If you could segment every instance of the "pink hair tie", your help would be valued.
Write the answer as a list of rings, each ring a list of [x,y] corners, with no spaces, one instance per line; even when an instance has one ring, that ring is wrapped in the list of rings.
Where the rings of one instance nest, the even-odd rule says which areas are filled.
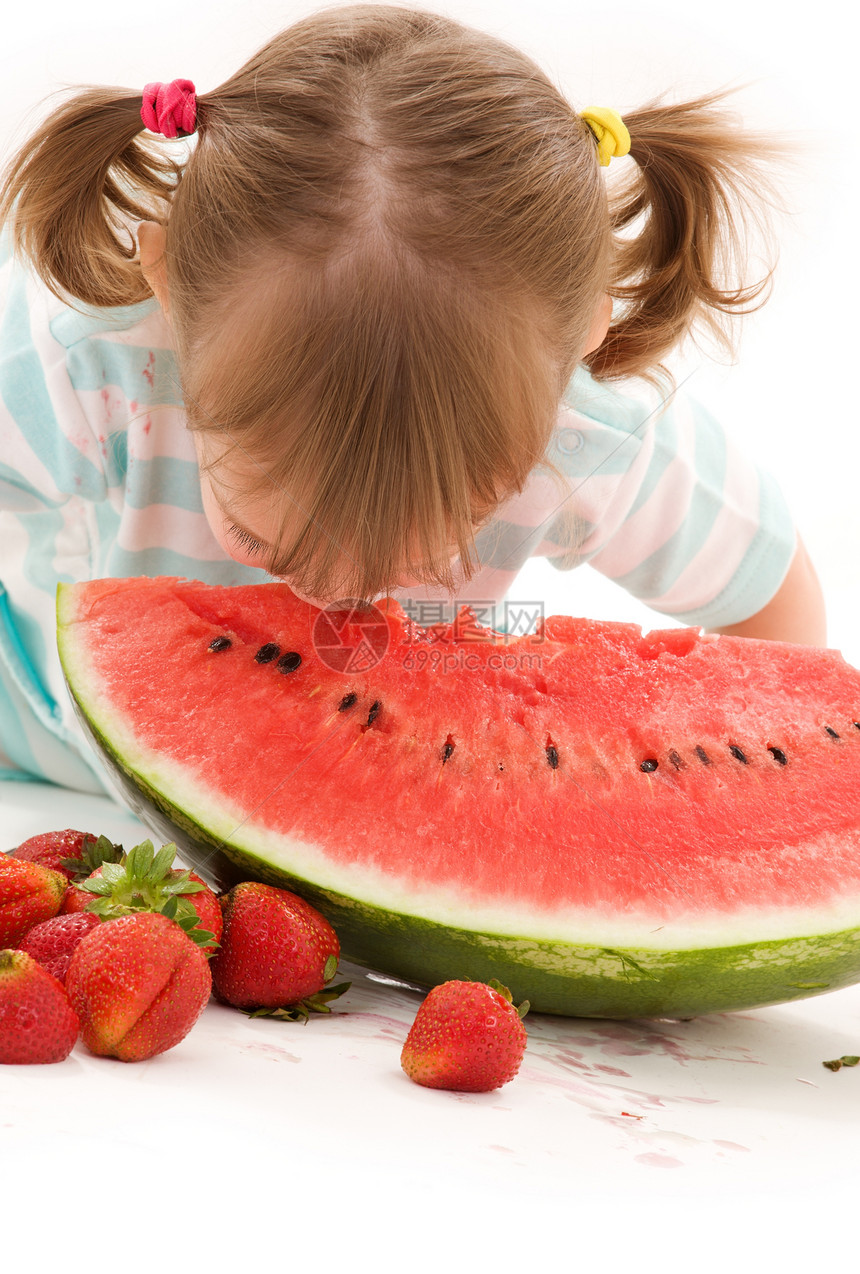
[[[157,82],[145,85],[141,115],[144,126],[149,130],[171,139],[190,135],[196,131],[196,93],[194,84],[190,80],[178,79],[166,84]]]

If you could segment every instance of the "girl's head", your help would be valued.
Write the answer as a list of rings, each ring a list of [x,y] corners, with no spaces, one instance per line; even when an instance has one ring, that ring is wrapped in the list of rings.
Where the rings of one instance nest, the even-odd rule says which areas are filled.
[[[378,4],[324,10],[275,37],[222,86],[197,98],[197,134],[188,156],[174,161],[162,140],[142,131],[140,94],[105,88],[80,91],[48,118],[10,164],[0,200],[0,218],[12,217],[16,243],[57,293],[98,306],[135,303],[157,292],[170,317],[189,427],[195,432],[209,522],[230,553],[289,579],[298,590],[321,601],[343,595],[370,599],[408,579],[453,588],[452,559],[459,554],[468,577],[474,530],[542,464],[560,478],[545,456],[562,393],[579,361],[603,379],[651,373],[697,320],[747,306],[763,287],[728,286],[722,266],[736,260],[742,236],[732,217],[762,143],[726,121],[712,99],[625,113],[633,145],[626,180],[608,193],[593,134],[568,101],[531,60],[505,43],[436,14]],[[133,231],[154,220],[137,253]],[[608,296],[619,302],[609,324]]]

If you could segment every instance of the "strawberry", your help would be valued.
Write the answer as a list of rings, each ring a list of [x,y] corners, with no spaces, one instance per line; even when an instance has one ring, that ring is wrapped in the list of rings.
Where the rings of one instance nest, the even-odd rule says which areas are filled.
[[[62,1061],[69,1055],[79,1034],[80,1025],[62,985],[26,953],[9,949],[0,951],[0,1063],[11,1064],[50,1063]]]
[[[19,942],[18,949],[27,953],[60,982],[64,983],[71,956],[76,946],[90,931],[101,923],[98,916],[88,912],[77,914],[59,914],[34,926]]]
[[[419,1009],[402,1050],[401,1065],[410,1079],[423,1086],[470,1092],[491,1091],[513,1079],[519,1070],[528,1040],[521,1019],[529,1009],[527,1000],[518,1009],[513,1005],[510,992],[497,982],[448,981],[429,992]]]
[[[83,891],[80,887],[83,881],[93,875],[99,873],[104,862],[115,863],[123,862],[125,856],[122,844],[113,844],[108,838],[103,836],[96,837],[86,836],[82,842],[79,854],[74,853],[67,857],[59,859],[60,865],[59,869],[65,872],[69,879],[70,885],[62,904],[61,911],[66,914],[84,911],[92,900],[91,893]],[[45,836],[58,835],[83,835],[79,833],[54,833]],[[17,857],[19,851],[14,851]]]
[[[0,855],[0,947],[14,947],[29,929],[36,924],[57,914],[68,885],[66,877],[59,872],[32,862],[22,861],[7,855]]]
[[[242,882],[220,898],[224,920],[221,948],[212,959],[213,979],[217,998],[244,1010],[251,1010],[250,1016],[274,1016],[290,1020],[307,1020],[310,1011],[329,1012],[327,1003],[345,991],[350,984],[328,987],[336,972],[340,949],[335,931],[314,908],[293,893],[258,882]]]
[[[69,885],[60,910],[62,914],[76,914],[90,910],[95,897],[94,891],[88,887],[88,882],[100,879],[102,875],[101,866],[94,871]],[[126,913],[118,912],[117,915]]]
[[[201,948],[169,917],[155,912],[136,912],[102,923],[82,939],[72,954],[65,985],[71,1003],[80,1018],[82,1038],[89,1051],[127,1061],[144,1060],[172,1048],[185,1038],[208,1002],[212,984],[208,961]]]
[[[222,917],[217,897],[199,877],[188,871],[172,868],[176,850],[175,844],[164,845],[156,855],[152,842],[147,840],[132,849],[118,862],[105,862],[77,888],[89,898],[85,909],[106,919],[143,911],[160,912],[175,920],[197,942],[206,947],[209,954],[216,948],[222,930]],[[77,900],[69,910],[81,910]]]
[[[60,872],[70,880],[74,878],[76,872],[73,868],[63,865],[65,859],[71,859],[81,863],[84,850],[87,846],[96,844],[97,838],[90,834],[70,829],[43,833],[30,838],[11,851],[12,856],[18,859],[34,862]]]
[[[201,933],[210,933],[212,942],[204,940],[201,944],[206,954],[212,956],[220,943],[223,929],[223,917],[218,896],[194,871],[188,871],[187,878],[191,885],[199,885],[199,892],[184,888],[178,895],[179,900],[188,899],[198,916],[198,928]],[[173,869],[169,874],[169,879],[173,881],[185,878],[187,873],[179,869]],[[199,941],[193,928],[188,935]]]
[[[69,884],[60,909],[60,914],[74,914],[86,911],[93,898],[92,894],[73,884]]]

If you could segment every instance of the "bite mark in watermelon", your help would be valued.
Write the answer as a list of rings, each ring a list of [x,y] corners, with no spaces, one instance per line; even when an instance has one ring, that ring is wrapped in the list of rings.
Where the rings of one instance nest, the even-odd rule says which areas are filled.
[[[497,978],[536,1010],[587,1017],[687,1016],[802,998],[860,980],[860,675],[835,651],[674,630],[644,634],[633,625],[552,616],[532,635],[510,639],[466,620],[425,631],[412,624],[393,598],[384,600],[387,650],[376,625],[372,658],[338,671],[312,638],[320,613],[277,583],[229,589],[163,578],[97,581],[59,588],[57,638],[66,678],[82,719],[138,815],[157,834],[176,842],[201,876],[222,887],[251,877],[295,890],[323,912],[338,932],[344,957],[420,984]],[[346,646],[362,649],[362,616],[340,615],[337,625]]]

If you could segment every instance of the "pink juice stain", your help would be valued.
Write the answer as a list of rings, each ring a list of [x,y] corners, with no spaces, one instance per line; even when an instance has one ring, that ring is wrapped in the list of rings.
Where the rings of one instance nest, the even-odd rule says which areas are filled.
[[[649,1152],[634,1157],[635,1161],[644,1165],[654,1167],[667,1169],[672,1168],[679,1168],[684,1166],[682,1161],[672,1156],[665,1155],[654,1152]]]
[[[558,1050],[558,1058],[574,1056],[570,1046],[597,1051],[608,1057],[664,1056],[670,1058],[683,1067],[691,1062],[716,1061],[747,1062],[758,1065],[765,1064],[749,1055],[751,1050],[739,1045],[724,1045],[710,1048],[700,1040],[687,1041],[682,1024],[679,1028],[680,1038],[667,1026],[664,1030],[652,1023],[648,1026],[639,1023],[623,1024],[594,1025],[590,1034],[583,1034],[581,1024],[576,1034],[566,1035],[563,1029],[540,1033],[546,1041],[562,1046]],[[587,1062],[583,1061],[582,1068],[592,1068]],[[583,1058],[588,1054],[576,1053],[577,1058]]]

